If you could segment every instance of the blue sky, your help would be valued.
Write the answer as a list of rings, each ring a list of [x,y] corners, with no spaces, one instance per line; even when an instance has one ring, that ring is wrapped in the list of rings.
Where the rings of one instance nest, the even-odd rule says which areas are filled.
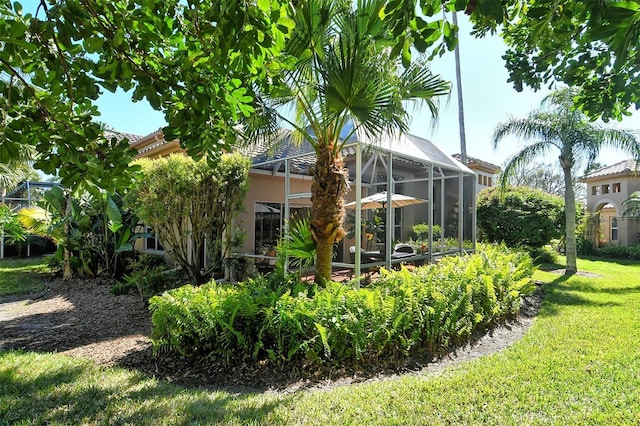
[[[476,39],[468,34],[471,28],[464,15],[460,13],[461,36],[460,45],[467,146],[467,154],[499,165],[503,163],[522,146],[522,142],[514,139],[505,139],[495,151],[490,144],[491,136],[497,123],[507,120],[509,116],[522,117],[537,107],[550,90],[536,92],[526,89],[518,94],[507,81],[508,77],[502,57],[506,48],[498,36]],[[102,114],[99,120],[120,131],[144,135],[152,132],[166,124],[162,114],[151,109],[145,101],[133,103],[129,94],[119,91],[114,94],[107,92],[96,102]],[[428,110],[411,110],[413,118],[409,132],[431,140],[445,152],[451,154],[459,152],[459,139],[457,101],[454,85],[450,98],[442,100],[438,122],[434,129]],[[455,80],[454,56],[452,52],[433,60],[432,70],[448,80]],[[617,151],[607,151],[600,156],[599,161],[609,165],[626,159],[625,154]],[[626,128],[640,130],[640,113],[636,113],[617,125]],[[27,11],[35,11],[35,1],[29,0],[23,2]],[[544,160],[548,162],[556,162],[555,156]]]

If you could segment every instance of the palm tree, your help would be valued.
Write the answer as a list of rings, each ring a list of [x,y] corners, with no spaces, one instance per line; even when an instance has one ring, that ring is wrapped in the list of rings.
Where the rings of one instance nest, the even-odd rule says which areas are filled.
[[[28,147],[20,152],[18,156],[13,158],[8,163],[0,163],[0,195],[4,196],[7,191],[15,187],[22,181],[29,179],[38,175],[31,165],[36,156],[35,151],[30,147]]]
[[[512,135],[532,142],[512,157],[505,168],[500,180],[501,186],[505,187],[511,175],[517,170],[538,157],[555,151],[559,153],[559,162],[563,172],[566,228],[565,233],[566,255],[566,274],[571,275],[577,273],[577,256],[575,230],[576,222],[576,210],[573,183],[573,173],[584,161],[588,166],[595,161],[600,151],[606,147],[613,147],[631,154],[635,159],[640,159],[640,145],[633,134],[629,131],[602,127],[598,124],[590,122],[582,112],[573,108],[574,93],[570,88],[551,93],[543,102],[541,109],[533,111],[527,118],[513,118],[506,122],[498,124],[494,132],[493,139],[494,150],[504,137]]]
[[[636,191],[631,194],[629,198],[622,203],[625,209],[622,216],[631,217],[640,217],[640,191]]]
[[[434,98],[449,93],[449,84],[431,73],[425,63],[417,61],[405,69],[401,65],[398,56],[392,52],[394,41],[388,21],[379,19],[385,0],[359,0],[354,10],[352,1],[308,0],[297,3],[294,33],[283,50],[294,59],[295,66],[283,75],[284,85],[278,92],[263,95],[261,113],[252,118],[255,131],[248,130],[251,138],[265,136],[265,132],[275,134],[283,121],[293,128],[294,137],[308,142],[316,153],[316,162],[311,171],[312,175],[311,199],[312,203],[311,228],[317,251],[315,282],[321,285],[330,279],[333,243],[345,237],[343,197],[348,190],[348,172],[344,166],[341,150],[347,141],[357,134],[371,136],[407,130],[409,117],[402,102],[409,100],[425,101],[434,117],[438,113]],[[293,111],[294,118],[290,119],[280,111]]]

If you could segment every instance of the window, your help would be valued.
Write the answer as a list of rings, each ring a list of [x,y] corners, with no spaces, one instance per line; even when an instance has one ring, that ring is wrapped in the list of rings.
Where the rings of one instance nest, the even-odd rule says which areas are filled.
[[[492,185],[492,177],[488,177],[488,186],[491,187]]]
[[[387,190],[387,174],[379,173],[377,177],[378,182],[376,192],[382,192]],[[392,178],[394,182],[394,193],[398,194],[402,194],[404,185],[403,186],[402,180],[405,178],[401,176],[393,176]]]
[[[610,186],[609,184],[605,184],[603,185],[602,186],[602,194],[608,194],[610,191]]]
[[[600,187],[598,186],[593,186],[592,189],[592,195],[600,195]]]
[[[145,225],[145,232],[151,236],[145,237],[145,249],[148,251],[152,251],[163,252],[164,249],[156,235],[151,227]]]
[[[617,241],[618,239],[618,222],[616,217],[612,217],[611,220],[611,241]]]
[[[478,175],[478,185],[482,185],[482,175]]]
[[[615,193],[620,193],[621,191],[621,185],[618,181],[618,183],[614,183],[612,186],[612,192]]]
[[[488,186],[488,181],[487,176],[483,176],[483,184],[484,186]]]
[[[256,254],[260,254],[276,246],[278,238],[280,235],[282,211],[282,205],[279,203],[267,203],[257,202],[255,205],[255,246]]]

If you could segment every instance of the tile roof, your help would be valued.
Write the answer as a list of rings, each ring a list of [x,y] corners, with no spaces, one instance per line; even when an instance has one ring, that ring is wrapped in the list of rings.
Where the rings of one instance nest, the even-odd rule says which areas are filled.
[[[496,169],[500,169],[500,166],[494,164],[484,160],[482,160],[476,157],[468,156],[467,157],[467,164],[471,163],[475,163],[487,167]],[[457,153],[451,156],[459,161],[461,161],[461,154]]]
[[[635,160],[629,159],[610,166],[607,166],[591,172],[583,177],[582,180],[586,180],[610,175],[631,173],[635,171],[640,173],[640,162],[636,162]]]
[[[119,141],[125,138],[128,139],[129,144],[132,144],[142,139],[145,136],[135,134],[117,131],[113,129],[105,129],[104,132],[105,137],[110,139],[115,137]]]

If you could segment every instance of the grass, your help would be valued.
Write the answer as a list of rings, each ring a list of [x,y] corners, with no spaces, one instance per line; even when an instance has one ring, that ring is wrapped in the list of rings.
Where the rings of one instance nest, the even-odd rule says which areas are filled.
[[[375,383],[340,387],[329,390],[288,394],[263,393],[236,395],[228,392],[186,389],[124,370],[103,368],[89,362],[51,354],[0,352],[0,423],[9,424],[364,424],[435,424],[640,424],[640,263],[579,260],[578,269],[600,275],[596,277],[575,276],[568,278],[539,270],[534,278],[548,283],[543,308],[525,337],[507,350],[428,375],[411,376]]]
[[[20,295],[43,291],[45,286],[45,282],[49,274],[49,269],[46,263],[46,259],[42,257],[34,257],[23,259],[6,259],[0,260],[0,296],[15,295]]]

